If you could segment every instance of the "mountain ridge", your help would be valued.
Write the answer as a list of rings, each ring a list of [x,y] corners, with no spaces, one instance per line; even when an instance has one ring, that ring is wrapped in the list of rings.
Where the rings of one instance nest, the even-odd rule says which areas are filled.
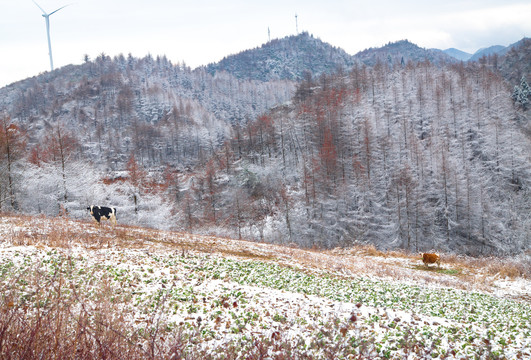
[[[477,61],[484,56],[490,56],[488,55],[498,54],[498,55],[502,54],[507,51],[507,47],[500,45],[494,45],[484,48],[482,48],[477,51],[470,57],[469,61]]]
[[[203,69],[211,75],[221,71],[226,71],[239,79],[250,79],[262,81],[279,80],[293,80],[298,81],[304,78],[306,73],[311,73],[313,77],[318,77],[322,74],[329,74],[339,68],[349,69],[356,64],[361,65],[373,66],[377,63],[398,64],[404,64],[410,61],[429,61],[437,64],[464,61],[477,61],[484,56],[495,55],[504,55],[527,39],[526,37],[508,46],[495,45],[480,49],[472,54],[453,48],[442,50],[434,48],[428,49],[420,47],[406,39],[387,43],[380,47],[372,47],[350,55],[342,48],[334,46],[307,32],[303,32],[297,35],[290,35],[283,38],[274,39],[255,48],[243,50],[238,53],[225,56],[222,60],[195,68],[194,72]],[[45,71],[41,74],[3,86],[8,87],[19,82],[43,76],[50,78],[54,76],[52,72]],[[67,65],[62,68],[69,68],[82,65]],[[57,69],[53,72],[61,71]]]
[[[429,61],[438,65],[456,63],[460,61],[477,61],[483,57],[495,54],[503,55],[526,39],[525,38],[506,47],[497,45],[478,50],[475,54],[470,54],[454,48],[443,50],[433,48],[429,49],[423,48],[406,39],[388,43],[380,47],[372,47],[358,52],[352,55],[340,48],[334,46],[307,32],[272,40],[259,47],[245,50],[235,54],[228,55],[218,62],[209,64],[204,67],[208,73],[213,74],[222,71],[227,71],[240,79],[244,78],[263,81],[283,79],[299,81],[305,77],[305,73],[310,73],[314,77],[318,77],[324,74],[329,74],[341,67],[347,70],[355,66],[373,66],[378,63],[392,66],[399,65],[403,66],[410,62],[418,62]]]

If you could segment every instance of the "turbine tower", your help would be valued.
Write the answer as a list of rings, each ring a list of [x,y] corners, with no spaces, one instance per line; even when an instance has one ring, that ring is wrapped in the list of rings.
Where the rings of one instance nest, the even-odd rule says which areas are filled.
[[[51,70],[53,71],[53,63],[52,52],[50,36],[50,32],[49,17],[53,14],[62,9],[68,5],[63,6],[50,13],[46,13],[46,11],[39,5],[33,0],[33,1],[38,8],[43,12],[42,16],[45,18],[47,34],[48,45],[50,61]]]

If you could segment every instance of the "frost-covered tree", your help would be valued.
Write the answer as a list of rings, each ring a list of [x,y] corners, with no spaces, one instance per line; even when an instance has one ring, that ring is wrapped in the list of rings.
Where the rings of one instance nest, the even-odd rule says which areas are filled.
[[[515,85],[512,96],[513,101],[520,107],[524,110],[528,109],[531,97],[531,89],[526,80],[525,76],[522,76],[519,85]]]
[[[4,115],[1,120],[0,127],[0,168],[1,172],[0,179],[0,211],[5,203],[9,204],[12,210],[19,210],[19,207],[16,195],[17,179],[16,163],[24,156],[24,151],[26,142],[26,138],[24,133],[20,127],[11,121],[10,117]]]
[[[232,166],[236,175],[247,179],[246,184],[275,184],[272,191],[253,191],[248,208],[271,204],[259,219],[283,231],[277,232],[265,225],[261,234],[265,240],[285,242],[293,241],[303,246],[335,247],[359,242],[376,244],[384,248],[403,248],[412,251],[438,249],[461,251],[472,254],[519,251],[525,244],[523,230],[527,225],[525,197],[530,185],[530,169],[528,155],[529,141],[515,122],[509,96],[500,96],[505,88],[501,79],[484,67],[474,66],[435,67],[427,62],[415,67],[377,68],[363,72],[355,68],[350,76],[321,78],[304,97],[298,96],[292,105],[276,109],[258,118],[240,131],[231,145],[238,159]],[[220,188],[221,193],[231,193],[230,189]],[[223,186],[234,186],[235,182],[227,181]]]

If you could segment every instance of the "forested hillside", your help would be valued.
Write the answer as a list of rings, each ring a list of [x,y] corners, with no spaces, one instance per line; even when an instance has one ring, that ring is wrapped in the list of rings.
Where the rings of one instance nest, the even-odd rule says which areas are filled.
[[[249,80],[239,80],[227,73],[221,72],[212,77],[201,68],[193,71],[184,65],[173,65],[165,58],[148,56],[142,59],[120,56],[113,59],[102,53],[97,59],[76,67],[71,66],[11,85],[3,89],[0,104],[8,113],[30,136],[30,145],[61,128],[75,136],[83,157],[99,162],[104,161],[109,169],[118,170],[123,168],[132,151],[146,167],[158,166],[162,163],[193,164],[201,157],[203,152],[219,145],[229,136],[231,125],[244,123],[254,118],[275,104],[288,100],[292,96],[293,84],[287,81],[274,81],[266,83]]]
[[[256,237],[264,233],[278,241],[292,241],[305,246],[335,247],[359,241],[376,243],[383,248],[401,247],[409,250],[450,249],[474,254],[518,251],[528,248],[531,229],[529,190],[530,183],[531,141],[521,130],[529,128],[529,120],[514,108],[506,85],[500,76],[477,64],[453,66],[442,68],[426,63],[402,67],[354,68],[349,74],[341,73],[300,84],[293,104],[272,110],[255,121],[241,139],[232,143],[231,163],[213,161],[212,168],[205,175],[206,190],[194,192],[207,213],[209,207],[226,209],[211,217],[212,225],[230,220],[246,227],[246,236]]]
[[[103,54],[93,60],[87,59],[82,66],[70,66],[10,85],[0,90],[2,158],[0,180],[0,209],[54,215],[65,213],[78,218],[86,216],[84,209],[90,204],[110,203],[119,206],[122,221],[167,228],[180,227],[174,220],[167,217],[171,206],[161,203],[160,190],[173,185],[178,174],[203,167],[207,158],[233,136],[233,128],[252,120],[272,106],[290,99],[294,90],[294,83],[284,80],[267,82],[239,80],[224,71],[212,76],[201,68],[192,70],[183,64],[173,65],[164,57],[138,59],[131,56],[111,58]],[[140,185],[130,174],[136,169],[135,176],[150,174],[149,191],[140,199],[136,192]]]
[[[492,56],[490,62],[497,68],[498,68],[506,80],[513,85],[518,85],[523,75],[528,83],[531,82],[531,38],[525,38],[516,43],[508,50],[504,56]]]
[[[289,80],[258,80],[218,69],[211,74],[207,68],[190,69],[184,64],[173,65],[164,57],[136,59],[131,56],[110,58],[104,54],[79,66],[70,66],[0,89],[1,135],[0,211],[6,211],[87,218],[86,206],[93,204],[116,206],[119,222],[264,241],[328,248],[368,242],[383,248],[401,248],[413,251],[436,249],[474,254],[512,253],[530,249],[531,217],[531,128],[525,67],[519,65],[527,47],[522,46],[502,58],[459,64],[406,60],[398,53],[388,61],[376,61],[374,66],[355,65],[348,67],[331,52],[328,58],[319,57],[316,75],[307,70],[299,84]],[[292,54],[297,61],[290,69],[308,66],[300,57],[324,46],[304,33],[247,54],[260,59],[266,50],[281,45],[285,50],[268,55]],[[517,83],[506,83],[498,69],[505,74],[521,73]],[[387,46],[387,50],[397,47],[416,48],[408,42]],[[297,44],[305,38],[304,52]],[[514,85],[520,89],[514,98]]]

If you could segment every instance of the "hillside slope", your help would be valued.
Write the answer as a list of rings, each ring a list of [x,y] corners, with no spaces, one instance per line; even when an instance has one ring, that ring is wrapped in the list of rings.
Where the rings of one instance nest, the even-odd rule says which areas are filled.
[[[496,65],[504,77],[509,83],[512,89],[515,85],[519,85],[522,76],[526,78],[527,82],[531,82],[531,38],[525,38],[520,41],[512,45],[505,55],[499,57],[499,61]]]
[[[0,210],[49,215],[67,214],[82,219],[86,207],[92,204],[116,206],[123,221],[164,229],[185,230],[265,241],[331,248],[365,242],[386,249],[400,248],[415,251],[435,249],[471,254],[514,254],[529,250],[531,166],[529,156],[531,125],[525,106],[515,108],[511,100],[512,90],[529,71],[529,43],[510,51],[506,57],[490,57],[480,63],[452,63],[405,40],[363,52],[350,69],[351,56],[306,33],[278,40],[235,56],[235,70],[246,69],[239,78],[227,71],[208,72],[206,67],[192,70],[183,64],[173,64],[164,57],[100,56],[79,66],[68,66],[0,89]],[[302,69],[309,70],[298,84],[291,80],[248,80],[253,71],[263,71],[269,64],[286,67],[292,75]],[[497,69],[514,82],[508,89]],[[257,60],[257,68],[248,65]]]
[[[198,220],[191,225],[205,228],[219,224],[232,224],[234,230],[246,237],[281,242],[294,242],[301,246],[330,248],[358,243],[371,243],[382,249],[402,248],[412,251],[426,251],[432,248],[469,254],[515,254],[529,249],[528,235],[531,230],[528,195],[531,184],[530,140],[525,133],[527,122],[523,113],[514,107],[504,80],[488,68],[474,63],[439,67],[430,63],[409,63],[404,66],[391,67],[384,64],[370,68],[356,66],[349,74],[340,73],[301,83],[292,102],[275,108],[248,125],[231,149],[213,158],[209,172],[201,173],[209,188],[190,193],[194,199],[207,199],[205,203],[196,202],[185,210]]]
[[[393,358],[454,358],[484,356],[498,356],[512,359],[531,356],[530,298],[526,292],[530,276],[529,259],[479,259],[444,257],[441,269],[425,268],[416,257],[401,253],[383,253],[364,247],[335,251],[313,251],[230,239],[119,226],[113,230],[107,226],[99,229],[88,223],[56,218],[33,218],[3,215],[0,219],[0,286],[3,295],[0,302],[3,345],[0,354],[16,359],[26,357],[78,357],[104,356],[109,359],[166,357],[243,359],[254,356],[326,359],[330,357]]]
[[[86,206],[96,204],[116,206],[122,218],[132,224],[216,234],[266,241],[330,248],[358,243],[373,244],[382,249],[407,249],[411,251],[443,250],[469,254],[514,254],[528,250],[531,222],[528,195],[531,182],[529,123],[524,112],[514,107],[505,81],[488,66],[474,63],[437,66],[429,62],[390,66],[384,63],[372,68],[356,66],[348,73],[342,71],[302,81],[295,90],[294,82],[239,80],[224,71],[213,76],[203,70],[194,72],[160,59],[99,58],[80,67],[59,71],[8,89],[8,117],[2,118],[4,128],[17,129],[19,150],[7,156],[1,148],[0,207],[27,213],[55,215],[65,212],[80,219]]]
[[[293,82],[282,80],[267,82],[240,80],[227,73],[212,76],[201,69],[193,70],[181,64],[174,65],[164,57],[154,58],[150,56],[140,59],[122,55],[112,58],[102,54],[98,58],[77,66],[68,66],[0,89],[0,109],[28,135],[28,147],[42,146],[46,138],[52,137],[59,129],[74,138],[77,144],[75,157],[93,161],[101,170],[110,171],[123,170],[131,153],[146,167],[159,167],[169,163],[178,168],[194,165],[205,153],[209,153],[231,137],[232,126],[241,124],[259,115],[271,107],[290,99],[294,88]]]

